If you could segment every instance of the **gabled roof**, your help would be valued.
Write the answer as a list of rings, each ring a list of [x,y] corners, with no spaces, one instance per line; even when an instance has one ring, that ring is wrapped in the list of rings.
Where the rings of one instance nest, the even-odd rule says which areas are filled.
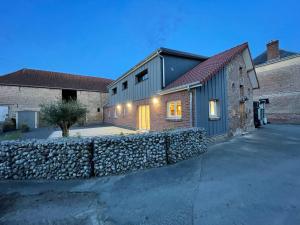
[[[177,87],[185,85],[192,84],[197,82],[202,83],[206,82],[208,80],[224,67],[227,64],[238,54],[242,52],[247,48],[248,48],[248,43],[244,43],[235,47],[218,54],[213,56],[209,58],[205,61],[200,63],[192,69],[178,78],[178,79],[174,81],[165,88],[166,89],[174,88]]]
[[[255,65],[257,65],[265,63],[268,61],[267,58],[267,51],[264,51],[263,53],[256,57],[253,61]],[[281,49],[279,51],[279,57],[280,59],[291,56],[298,55],[298,53],[288,51]]]
[[[89,76],[84,76],[64,73],[47,71],[30,69],[22,69],[15,72],[1,76],[0,77],[0,84],[5,85],[18,86],[41,87],[49,88],[68,89],[81,90],[94,91],[107,92],[107,85],[111,83],[114,80]]]
[[[126,77],[133,72],[149,61],[155,57],[159,55],[168,55],[180,57],[190,59],[195,59],[201,61],[206,60],[208,57],[200,55],[172,49],[161,47],[159,48],[153,52],[148,56],[126,72],[109,85],[108,88],[119,82],[121,80]]]

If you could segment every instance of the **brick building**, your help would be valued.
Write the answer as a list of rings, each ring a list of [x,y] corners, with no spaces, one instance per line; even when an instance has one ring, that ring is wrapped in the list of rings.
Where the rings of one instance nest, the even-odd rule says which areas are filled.
[[[82,76],[63,73],[28,69],[23,69],[0,77],[0,108],[2,109],[2,113],[6,110],[9,118],[16,118],[17,124],[26,123],[31,127],[38,127],[40,123],[39,116],[40,104],[47,103],[63,99],[76,99],[87,107],[88,111],[85,122],[89,123],[102,122],[103,118],[103,105],[106,104],[107,98],[107,85],[113,81],[108,79],[86,76]]]
[[[254,91],[254,100],[264,99],[268,99],[269,104],[264,105],[266,106],[265,112],[269,121],[271,122],[292,123],[300,124],[300,54],[283,50],[279,48],[279,40],[268,42],[266,51],[254,59],[255,66],[260,86],[260,88]]]
[[[207,57],[164,48],[160,48],[109,85],[109,93],[108,104],[104,109],[104,122],[133,129],[152,130],[160,130],[183,127],[204,127],[210,135],[233,134],[253,129],[253,88],[258,88],[258,84],[248,45],[245,43],[211,57]]]

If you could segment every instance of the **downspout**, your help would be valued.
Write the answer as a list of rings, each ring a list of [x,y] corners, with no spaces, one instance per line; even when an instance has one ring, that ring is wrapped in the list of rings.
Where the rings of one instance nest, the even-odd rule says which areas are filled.
[[[190,90],[190,86],[188,87],[189,97],[190,112],[190,127],[193,127],[193,94],[191,88]]]
[[[160,56],[160,52],[158,52],[158,54],[162,62],[162,88],[166,87],[165,86],[165,67],[164,58],[161,54]]]

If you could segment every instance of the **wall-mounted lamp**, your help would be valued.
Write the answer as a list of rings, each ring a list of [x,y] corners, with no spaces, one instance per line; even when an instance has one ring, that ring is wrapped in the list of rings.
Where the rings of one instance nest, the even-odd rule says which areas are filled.
[[[159,103],[159,99],[157,97],[153,97],[152,100],[153,105],[154,104],[158,104]]]
[[[119,103],[117,106],[118,111],[119,110],[121,109],[121,105]]]
[[[125,105],[129,108],[133,107],[132,106],[132,103],[129,102]]]

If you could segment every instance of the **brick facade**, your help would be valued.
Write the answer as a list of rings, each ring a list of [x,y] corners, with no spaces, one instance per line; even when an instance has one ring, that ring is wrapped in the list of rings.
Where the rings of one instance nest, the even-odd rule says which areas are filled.
[[[245,131],[249,131],[254,129],[253,112],[253,91],[251,83],[249,78],[247,74],[246,67],[244,60],[241,54],[236,56],[226,68],[227,78],[228,116],[228,120],[229,128],[228,132],[231,136]],[[243,98],[247,98],[244,104],[245,110],[243,115],[241,109],[241,104],[240,100]],[[242,122],[242,118],[240,117],[244,117],[244,121]]]
[[[272,60],[278,58],[280,56],[279,49],[279,41],[277,40],[273,41],[271,41],[271,42],[267,44],[267,60]]]
[[[190,127],[190,108],[189,91],[182,91],[178,92],[160,96],[157,97],[158,101],[159,102],[155,103],[151,99],[147,99],[136,101],[131,103],[131,107],[128,107],[126,103],[120,104],[120,108],[117,109],[118,115],[116,119],[114,116],[115,106],[104,107],[104,122],[106,123],[129,128],[134,129],[138,129],[138,106],[143,105],[150,105],[150,129],[157,131],[168,129],[177,128],[185,128]],[[175,101],[177,100],[181,100],[182,108],[182,119],[178,120],[171,120],[167,118],[167,101]],[[124,107],[125,109],[125,115],[124,112]]]
[[[40,109],[40,104],[44,103],[48,103],[62,99],[62,90],[58,89],[27,87],[12,86],[0,85],[0,104],[4,105],[9,107],[9,117],[14,119],[16,115],[16,111],[22,111],[26,110],[39,111]],[[102,122],[103,112],[103,106],[107,100],[107,94],[105,93],[84,91],[77,91],[77,100],[86,106],[89,111],[86,118],[86,123]],[[98,107],[100,111],[98,113]]]
[[[270,103],[266,105],[266,114],[269,121],[272,122],[289,123],[300,124],[300,56],[292,58],[285,60],[285,59],[275,62],[256,67],[257,74],[260,85],[260,89],[254,91],[254,100],[258,100],[262,98],[268,98]]]

